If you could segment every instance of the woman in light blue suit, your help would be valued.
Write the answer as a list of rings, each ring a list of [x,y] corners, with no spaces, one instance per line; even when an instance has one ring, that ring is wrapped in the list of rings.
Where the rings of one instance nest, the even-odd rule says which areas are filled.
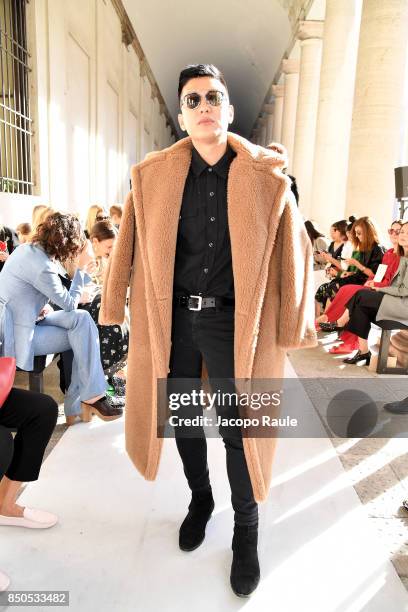
[[[122,409],[111,407],[105,395],[106,383],[100,359],[99,339],[97,327],[88,312],[77,308],[84,285],[91,280],[89,273],[93,272],[94,260],[83,248],[85,239],[78,220],[71,214],[53,213],[39,226],[30,244],[20,245],[7,260],[0,275],[0,350],[3,355],[15,356],[18,368],[29,371],[33,369],[34,356],[62,352],[72,349],[74,356],[71,383],[65,395],[65,412],[68,424],[72,424],[80,413],[82,404],[83,420],[90,420],[93,413],[105,420],[112,420],[122,415]],[[82,250],[69,292],[63,285],[58,274],[57,262],[75,258]],[[63,310],[54,312],[48,304],[49,300]]]

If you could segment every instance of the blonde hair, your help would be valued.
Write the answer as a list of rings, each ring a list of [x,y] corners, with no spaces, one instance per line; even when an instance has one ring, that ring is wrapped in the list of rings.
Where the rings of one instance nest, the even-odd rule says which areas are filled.
[[[33,237],[36,232],[38,227],[51,215],[57,212],[56,210],[51,207],[47,206],[38,206],[33,216],[34,218],[29,236],[27,238],[27,242],[31,242]]]
[[[85,225],[86,230],[88,233],[88,235],[90,235],[93,225],[95,224],[97,215],[102,212],[103,214],[104,210],[103,207],[99,205],[91,205],[88,210],[87,217]]]
[[[32,226],[35,227],[38,223],[37,218],[41,215],[43,211],[47,209],[49,207],[46,205],[36,205],[32,210]]]

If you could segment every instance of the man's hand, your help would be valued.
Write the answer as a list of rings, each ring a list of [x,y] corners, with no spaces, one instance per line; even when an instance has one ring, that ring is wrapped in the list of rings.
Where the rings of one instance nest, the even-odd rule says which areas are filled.
[[[5,251],[0,251],[0,262],[5,262],[9,256],[9,253]]]

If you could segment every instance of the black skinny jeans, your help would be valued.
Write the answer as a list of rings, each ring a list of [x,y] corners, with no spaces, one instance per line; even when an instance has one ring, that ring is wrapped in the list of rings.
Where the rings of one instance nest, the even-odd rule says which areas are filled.
[[[349,311],[350,320],[345,327],[346,330],[351,332],[363,339],[367,339],[370,331],[371,323],[374,323],[382,300],[385,294],[377,291],[358,291],[347,303],[346,307]]]
[[[201,388],[200,378],[203,358],[206,365],[212,392],[219,390],[234,392],[234,307],[210,308],[195,312],[175,306],[173,310],[172,343],[168,381],[168,392],[190,392]],[[231,499],[236,524],[253,525],[258,522],[258,506],[254,498],[246,460],[244,453],[241,428],[238,426],[220,427],[219,432],[223,439],[226,451],[226,467],[231,490]],[[210,485],[207,457],[207,447],[204,429],[195,427],[191,428],[175,426],[176,444],[183,463],[184,472],[192,492],[198,493],[207,489]],[[230,406],[226,410],[217,408],[217,415],[239,417],[237,406]],[[190,417],[204,414],[202,407],[190,405],[183,412]],[[178,383],[170,381],[178,378],[191,379]]]
[[[0,481],[5,474],[10,480],[25,482],[34,481],[38,479],[45,450],[56,424],[58,416],[58,404],[49,396],[44,394],[21,389],[13,388],[0,411]],[[18,430],[14,440],[10,430]]]

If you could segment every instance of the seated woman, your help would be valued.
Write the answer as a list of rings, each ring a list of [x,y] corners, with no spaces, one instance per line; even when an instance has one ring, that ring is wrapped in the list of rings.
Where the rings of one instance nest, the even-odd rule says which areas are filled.
[[[85,228],[84,232],[87,239],[89,239],[92,228],[95,223],[102,220],[108,220],[109,216],[103,208],[102,206],[98,205],[93,205],[89,207],[85,224]]]
[[[330,235],[332,240],[326,252],[320,251],[318,255],[320,261],[329,265],[326,269],[326,275],[331,279],[336,278],[342,271],[340,259],[343,247],[347,239],[346,233],[347,223],[344,219],[333,224],[330,229]],[[327,300],[330,299],[331,294],[330,287],[331,281],[321,284],[317,291],[315,296],[316,308],[316,315],[317,317],[320,313],[321,308],[325,309]]]
[[[126,364],[128,352],[129,330],[127,322],[122,325],[102,326],[98,324],[98,320],[102,290],[107,261],[114,245],[118,231],[110,221],[99,221],[91,228],[90,239],[96,263],[96,269],[92,276],[92,282],[86,285],[78,306],[88,311],[97,325],[100,343],[101,361],[104,372],[112,386],[123,395],[124,388],[117,389],[118,386],[124,387],[124,382],[120,382],[114,375]],[[74,265],[65,265],[68,276],[72,278],[74,271]]]
[[[65,411],[68,422],[81,412],[81,400],[84,420],[90,420],[93,413],[105,420],[111,420],[121,416],[123,410],[111,407],[105,396],[106,383],[100,359],[98,329],[87,311],[77,309],[84,285],[92,279],[89,275],[95,268],[95,263],[86,252],[82,251],[78,260],[78,266],[69,292],[63,285],[59,277],[57,263],[77,256],[85,242],[79,221],[71,214],[53,213],[39,226],[30,243],[21,245],[8,259],[1,273],[0,294],[0,340],[5,355],[15,356],[18,368],[30,371],[33,367],[34,356],[57,353],[72,350],[74,355],[71,383],[65,395]],[[47,304],[49,300],[58,305],[62,310],[54,312]]]
[[[0,525],[42,529],[51,527],[57,523],[58,517],[52,513],[37,509],[27,508],[16,503],[23,482],[31,482],[38,479],[45,450],[55,427],[58,415],[58,405],[52,398],[46,395],[21,389],[13,388],[0,409]],[[0,571],[0,591],[6,590],[10,582],[8,576]],[[12,429],[17,431],[13,440]]]
[[[358,291],[375,287],[379,288],[389,286],[398,268],[400,257],[398,253],[398,241],[401,225],[401,221],[394,221],[388,231],[393,248],[387,250],[384,255],[381,263],[386,266],[386,270],[383,279],[377,283],[372,280],[367,280],[362,289],[361,285],[346,285],[340,288],[333,301],[329,306],[323,315],[316,320],[322,330],[330,332],[340,330],[348,322],[348,311],[346,311],[346,304],[353,295]],[[328,352],[335,353],[348,353],[358,348],[358,341],[356,337],[348,332],[343,332],[342,339],[344,346],[333,348]]]
[[[367,340],[371,325],[374,321],[389,320],[395,320],[408,326],[408,221],[401,225],[399,237],[399,248],[400,262],[397,272],[392,279],[389,287],[373,287],[371,291],[359,291],[347,303],[350,319],[345,329],[357,335],[359,339],[359,349],[353,357],[344,359],[344,363],[356,364],[362,361],[369,365],[371,354],[368,347]]]

